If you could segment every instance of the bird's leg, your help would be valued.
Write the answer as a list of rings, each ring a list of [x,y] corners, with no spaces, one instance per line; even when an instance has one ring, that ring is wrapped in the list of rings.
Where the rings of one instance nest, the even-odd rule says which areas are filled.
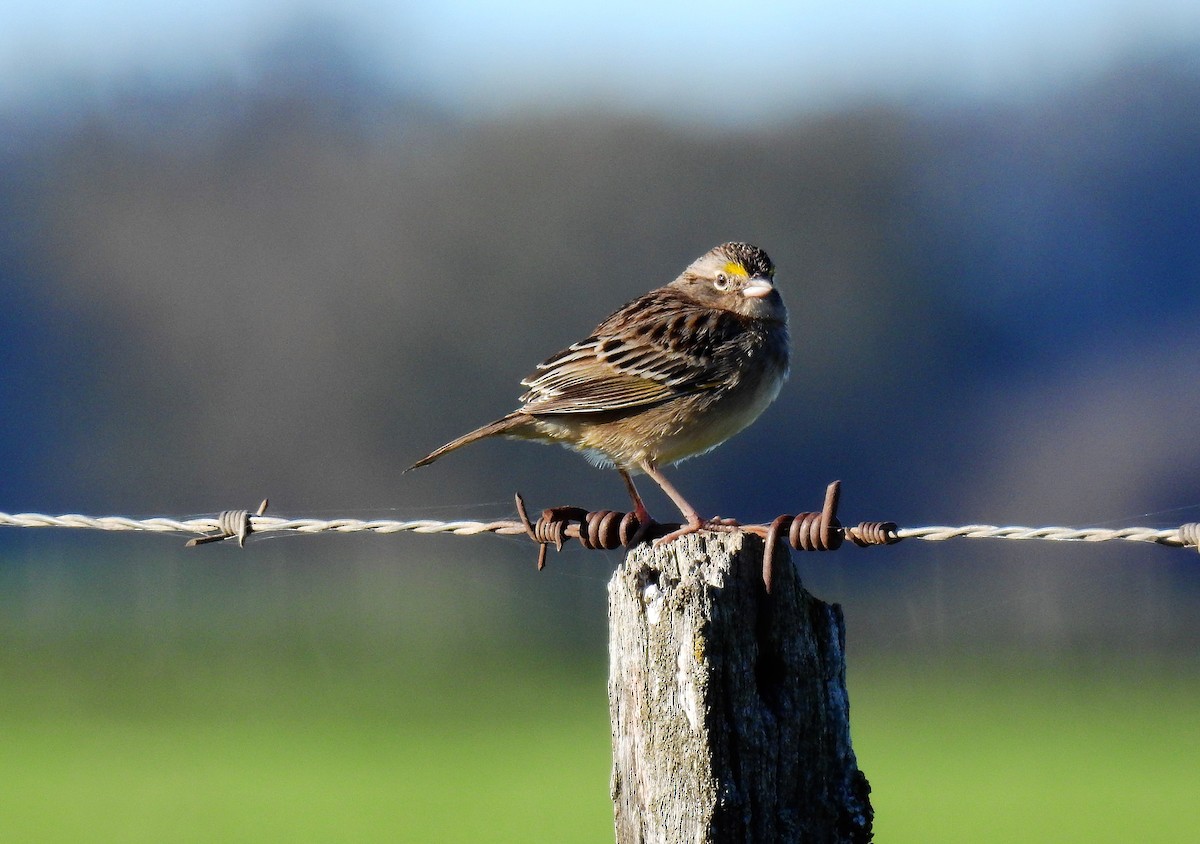
[[[685,520],[685,524],[675,531],[656,540],[656,544],[665,544],[675,539],[704,529],[727,530],[737,528],[737,523],[732,520],[710,520],[706,522],[700,518],[695,509],[688,503],[674,486],[648,461],[639,465],[643,472],[654,480],[678,507]]]
[[[653,525],[655,524],[634,484],[631,476],[624,468],[618,467],[619,472],[635,507],[635,517],[640,525],[630,541],[631,547],[643,541]]]
[[[629,495],[635,508],[635,515],[641,525],[645,526],[650,524],[652,519],[643,501],[634,484],[631,476],[624,468],[618,467],[618,471],[625,485]]]

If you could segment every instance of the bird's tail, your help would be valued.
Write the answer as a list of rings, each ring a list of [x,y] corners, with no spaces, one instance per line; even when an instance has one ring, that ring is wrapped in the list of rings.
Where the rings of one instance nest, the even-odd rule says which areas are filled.
[[[440,447],[408,468],[405,472],[430,464],[448,453],[478,440],[488,437],[515,433],[520,428],[529,422],[531,418],[528,414],[516,412],[481,427],[462,436]]]

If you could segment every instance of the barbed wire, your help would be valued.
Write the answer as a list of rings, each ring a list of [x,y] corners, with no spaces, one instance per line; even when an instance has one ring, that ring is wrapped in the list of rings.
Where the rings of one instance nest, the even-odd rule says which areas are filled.
[[[587,548],[611,549],[667,536],[680,526],[668,523],[640,524],[635,514],[616,511],[589,511],[576,507],[548,508],[535,521],[528,516],[522,496],[515,496],[519,518],[487,521],[418,519],[414,520],[284,518],[264,515],[268,504],[265,499],[256,512],[235,510],[189,519],[158,517],[137,519],[125,516],[95,517],[77,514],[0,513],[0,527],[85,529],[193,535],[187,547],[235,538],[241,546],[251,534],[282,533],[300,534],[369,532],[383,534],[407,532],[464,536],[491,534],[528,537],[539,545],[538,568],[544,567],[548,545],[561,549],[565,542],[574,538]],[[1037,540],[1065,542],[1131,541],[1177,547],[1200,547],[1200,523],[1188,523],[1166,530],[1146,527],[1100,528],[1004,526],[982,524],[901,528],[892,522],[865,522],[845,527],[836,518],[841,484],[835,481],[828,486],[822,511],[780,516],[768,524],[738,525],[714,522],[712,528],[722,530],[740,529],[764,537],[764,580],[770,582],[770,564],[776,543],[783,537],[796,550],[835,550],[847,540],[859,546],[889,545],[908,539],[930,541],[964,539]]]
[[[258,534],[280,532],[300,534],[370,532],[386,534],[404,532],[426,533],[449,533],[455,535],[476,535],[484,533],[522,535],[526,532],[520,521],[504,520],[485,522],[464,520],[450,521],[426,520],[385,520],[284,518],[253,514],[249,516],[250,533]],[[216,516],[204,516],[183,520],[161,517],[138,519],[125,516],[96,517],[77,514],[53,515],[30,513],[9,514],[0,512],[0,527],[92,529],[106,531],[126,531],[171,534],[175,533],[200,535],[223,531],[231,519],[227,514],[239,514],[247,511],[226,511]],[[200,540],[213,541],[238,537],[238,532],[216,536],[199,536]],[[195,541],[188,544],[203,545],[203,541]]]
[[[1117,529],[1047,526],[1039,527],[975,524],[960,526],[931,526],[895,529],[895,540],[942,541],[959,538],[1099,542],[1122,540],[1182,547],[1196,545],[1195,539],[1184,539],[1179,528],[1128,527]],[[384,534],[411,532],[422,534],[446,533],[459,536],[472,536],[487,533],[502,535],[524,535],[527,531],[518,520],[471,521],[409,520],[384,520],[288,518],[255,515],[250,517],[251,533],[287,532],[301,534],[370,532]],[[95,517],[76,514],[52,515],[28,513],[11,514],[0,512],[0,527],[42,528],[65,528],[158,533],[203,534],[221,529],[221,516],[205,516],[184,520],[161,517],[140,519],[124,516]],[[229,536],[205,537],[211,540],[236,538],[236,533]],[[746,524],[745,528],[764,527]]]

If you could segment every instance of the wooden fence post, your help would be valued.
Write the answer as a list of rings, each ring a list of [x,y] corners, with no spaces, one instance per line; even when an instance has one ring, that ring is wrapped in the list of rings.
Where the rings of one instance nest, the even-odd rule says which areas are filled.
[[[609,696],[614,758],[611,784],[617,844],[721,844],[741,842],[870,842],[873,816],[867,779],[858,769],[850,740],[844,657],[844,627],[840,607],[820,602],[803,589],[784,543],[777,545],[771,595],[766,594],[762,579],[763,541],[744,532],[705,532],[657,548],[645,543],[631,550],[609,583],[610,649]]]

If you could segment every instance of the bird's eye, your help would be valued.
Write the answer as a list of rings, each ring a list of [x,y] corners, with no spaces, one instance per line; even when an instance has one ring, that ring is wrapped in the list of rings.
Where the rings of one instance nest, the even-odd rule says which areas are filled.
[[[729,278],[723,273],[719,273],[714,280],[713,285],[719,291],[727,291],[730,286]]]

